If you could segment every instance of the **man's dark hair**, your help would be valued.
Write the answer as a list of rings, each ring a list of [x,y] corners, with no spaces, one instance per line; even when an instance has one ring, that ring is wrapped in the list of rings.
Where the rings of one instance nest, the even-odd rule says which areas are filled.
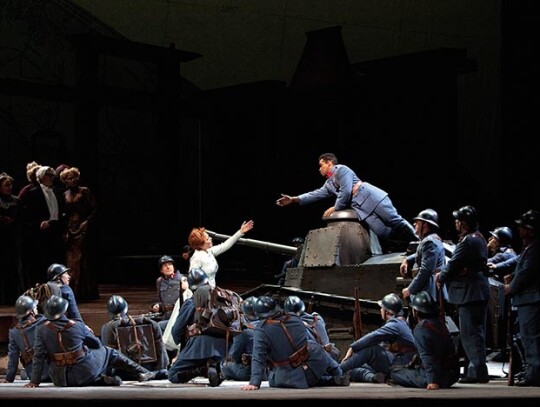
[[[332,153],[324,153],[319,156],[319,160],[331,161],[334,165],[338,164],[338,160],[336,156]]]

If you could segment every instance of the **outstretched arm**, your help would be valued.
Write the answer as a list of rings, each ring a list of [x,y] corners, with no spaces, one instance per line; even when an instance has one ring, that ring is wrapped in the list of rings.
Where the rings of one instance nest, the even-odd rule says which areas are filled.
[[[276,202],[277,205],[280,206],[286,206],[292,203],[297,203],[299,202],[299,198],[295,196],[291,196],[283,194],[281,194],[281,198],[279,198]]]

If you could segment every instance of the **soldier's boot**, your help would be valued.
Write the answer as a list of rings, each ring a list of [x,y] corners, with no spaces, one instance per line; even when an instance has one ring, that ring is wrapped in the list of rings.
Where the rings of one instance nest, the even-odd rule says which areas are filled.
[[[223,381],[223,379],[221,373],[221,368],[220,363],[212,359],[209,359],[207,363],[207,377],[209,381],[209,385],[212,387],[218,387]]]
[[[137,377],[139,382],[143,382],[155,379],[157,373],[147,369],[130,359],[121,353],[119,351],[116,356],[112,361],[112,366],[116,369],[120,369],[124,371],[133,376]]]
[[[205,367],[197,367],[184,371],[178,372],[177,374],[177,378],[179,383],[186,383],[198,376],[206,376],[207,374],[207,368]]]
[[[102,375],[94,382],[93,386],[121,386],[123,383],[122,379],[118,376],[114,376]]]
[[[387,239],[391,245],[397,246],[393,250],[406,250],[411,242],[415,242],[419,240],[414,228],[410,223],[404,220],[394,227],[390,233]]]

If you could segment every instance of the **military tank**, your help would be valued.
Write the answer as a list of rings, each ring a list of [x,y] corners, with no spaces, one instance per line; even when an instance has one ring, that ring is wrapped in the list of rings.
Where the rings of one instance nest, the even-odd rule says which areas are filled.
[[[297,247],[244,238],[239,239],[238,244],[292,256],[298,256],[298,266],[287,269],[284,285],[264,284],[241,294],[242,297],[268,295],[283,303],[288,296],[296,295],[304,301],[309,312],[315,311],[322,315],[326,322],[330,339],[339,347],[339,343],[350,344],[352,340],[380,326],[382,322],[378,301],[388,293],[395,292],[399,294],[404,283],[399,273],[399,267],[403,260],[406,252],[383,254],[376,236],[370,233],[358,220],[354,210],[337,211],[323,219],[327,226],[309,231],[302,246]],[[226,240],[229,236],[207,231],[214,240]]]
[[[411,242],[408,247],[398,252],[384,253],[376,235],[368,231],[358,220],[355,212],[351,209],[339,210],[322,219],[326,222],[326,227],[310,230],[307,235],[302,246],[297,247],[250,239],[240,238],[236,244],[244,245],[290,256],[297,256],[298,265],[287,269],[284,285],[263,284],[240,295],[244,298],[251,296],[268,295],[283,303],[289,295],[296,295],[304,301],[309,312],[316,311],[324,317],[330,339],[342,350],[347,348],[353,340],[383,325],[378,301],[391,292],[401,296],[401,290],[409,284],[410,279],[401,277],[399,269],[406,255],[415,252],[418,242]],[[492,349],[502,349],[505,345],[506,334],[503,307],[504,295],[499,284],[491,279],[493,299],[490,308],[489,342],[488,347]],[[447,322],[452,334],[458,335],[459,331],[452,317],[447,317]],[[455,244],[445,241],[443,243],[448,259],[452,254]],[[226,240],[229,236],[207,231],[210,236],[217,240]],[[408,311],[406,300],[403,307]]]

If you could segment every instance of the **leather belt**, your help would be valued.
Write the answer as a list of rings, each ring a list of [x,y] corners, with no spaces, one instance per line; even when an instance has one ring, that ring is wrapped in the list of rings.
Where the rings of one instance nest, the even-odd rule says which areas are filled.
[[[361,187],[363,185],[363,181],[359,181],[353,186],[352,191],[352,195],[355,197],[358,191]]]

